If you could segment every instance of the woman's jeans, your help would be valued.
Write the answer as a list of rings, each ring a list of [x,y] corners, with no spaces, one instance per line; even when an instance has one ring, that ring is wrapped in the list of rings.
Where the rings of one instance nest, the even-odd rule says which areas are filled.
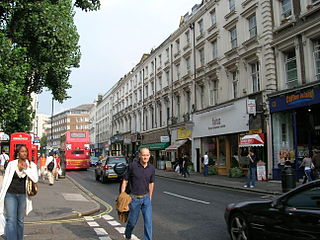
[[[305,174],[307,177],[308,182],[311,182],[312,181],[311,174],[311,169],[304,170],[305,172]]]
[[[249,167],[247,177],[247,181],[246,185],[249,186],[255,186],[256,174],[256,172],[257,168],[255,167]]]
[[[17,194],[9,193],[7,192],[4,200],[5,216],[6,220],[5,231],[5,235],[7,240],[21,240],[23,239],[24,231],[24,218],[26,210],[26,195],[24,194]]]
[[[127,239],[131,239],[131,235],[134,228],[138,220],[140,212],[140,208],[141,209],[144,220],[144,240],[152,240],[152,207],[150,197],[149,195],[144,196],[146,197],[141,198],[137,198],[133,196],[132,197],[132,201],[130,204],[130,210],[127,225],[126,224],[125,236]]]

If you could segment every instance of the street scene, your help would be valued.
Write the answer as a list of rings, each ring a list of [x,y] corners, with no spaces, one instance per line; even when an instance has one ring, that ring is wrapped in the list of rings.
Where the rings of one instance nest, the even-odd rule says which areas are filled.
[[[9,0],[0,2],[0,149],[0,240],[93,239],[105,240],[128,239],[158,240],[203,239],[234,240],[275,239],[306,240],[320,239],[320,0],[136,0],[81,0],[41,1]]]

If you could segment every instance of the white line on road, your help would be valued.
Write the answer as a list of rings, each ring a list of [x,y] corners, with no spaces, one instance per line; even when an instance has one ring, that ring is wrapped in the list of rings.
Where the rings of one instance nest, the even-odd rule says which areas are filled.
[[[125,227],[115,227],[115,228],[120,234],[124,234],[125,232]]]
[[[108,235],[108,233],[102,228],[94,228],[94,232],[95,231],[97,235]]]
[[[115,221],[107,221],[110,225],[115,226],[120,226],[121,224],[119,222]]]
[[[106,214],[106,215],[101,216],[106,220],[111,220],[115,219],[111,216]]]
[[[100,226],[97,222],[93,221],[91,222],[87,222],[89,226],[94,227],[99,227]]]
[[[111,238],[107,236],[108,237],[99,237],[99,240],[113,240]]]
[[[182,195],[177,194],[165,191],[162,193],[169,195],[184,199],[196,202],[198,202],[203,204],[207,204],[207,205],[211,203],[209,202],[208,202],[192,198],[187,197]]]

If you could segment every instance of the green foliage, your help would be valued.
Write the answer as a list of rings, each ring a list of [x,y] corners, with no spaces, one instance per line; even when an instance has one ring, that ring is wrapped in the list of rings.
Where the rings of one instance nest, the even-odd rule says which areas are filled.
[[[40,140],[40,145],[42,148],[47,146],[47,136],[43,136]]]
[[[211,175],[217,175],[218,173],[218,168],[215,166],[208,166],[208,174]]]
[[[78,44],[79,38],[73,19],[74,15],[73,0],[34,0],[30,1],[20,0],[2,0],[0,3],[0,95],[2,104],[0,106],[0,127],[8,134],[18,131],[29,131],[31,127],[31,122],[34,114],[31,108],[31,93],[41,93],[44,88],[48,88],[52,92],[54,99],[61,103],[68,97],[67,90],[72,87],[69,82],[69,78],[72,68],[79,67],[80,57],[80,48]],[[100,8],[100,0],[76,0],[74,5],[86,11],[96,10]]]
[[[243,176],[243,172],[242,168],[236,167],[232,168],[230,168],[229,171],[229,177],[234,178],[238,178]]]

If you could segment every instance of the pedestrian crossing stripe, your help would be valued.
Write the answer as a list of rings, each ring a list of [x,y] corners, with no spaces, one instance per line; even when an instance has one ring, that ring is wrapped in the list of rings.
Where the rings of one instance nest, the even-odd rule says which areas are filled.
[[[87,221],[94,221],[94,218],[91,216],[84,216],[84,219]]]
[[[115,228],[119,233],[124,234],[125,230],[125,227],[117,227]]]
[[[101,226],[99,224],[94,221],[90,222],[87,222],[89,226],[94,227],[96,227]]]
[[[111,238],[107,236],[108,237],[99,237],[99,240],[113,240]]]
[[[101,228],[94,228],[94,232],[95,231],[97,235],[108,235],[108,234],[105,229]]]
[[[119,222],[115,221],[108,221],[108,223],[112,226],[120,226],[121,224]]]
[[[107,214],[102,216],[105,220],[109,221],[107,220],[111,220],[115,219],[111,216]]]

